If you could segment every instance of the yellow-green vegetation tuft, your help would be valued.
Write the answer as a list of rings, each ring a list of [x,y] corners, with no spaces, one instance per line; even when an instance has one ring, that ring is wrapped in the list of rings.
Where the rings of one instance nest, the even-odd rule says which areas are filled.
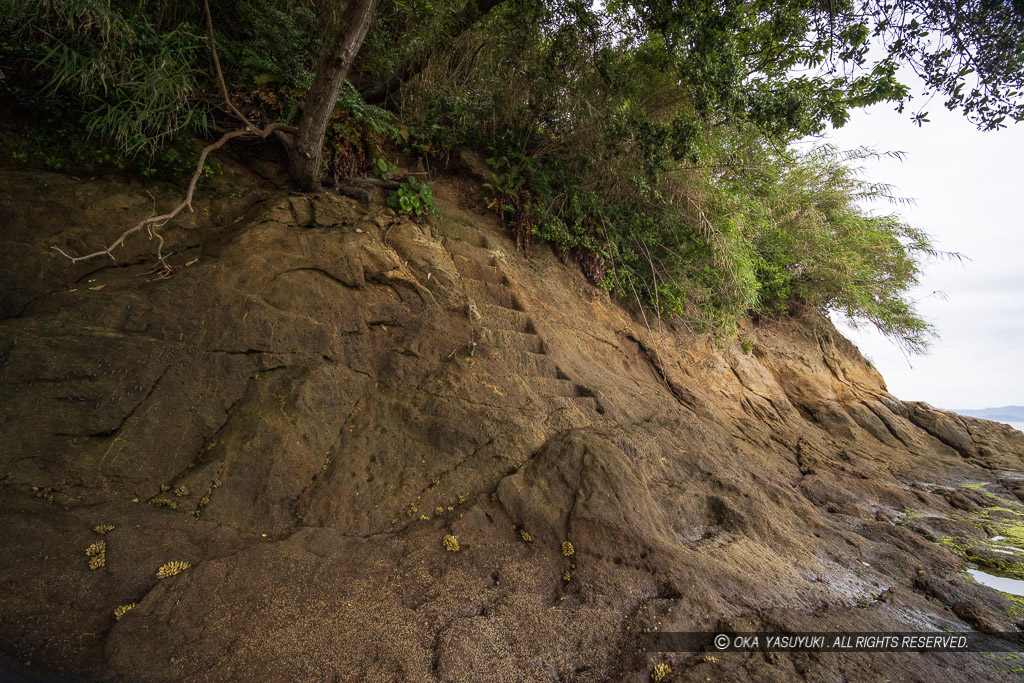
[[[571,579],[571,575],[570,571],[566,571],[562,576],[562,579],[568,583]]]
[[[157,497],[159,498],[155,498],[150,502],[156,507],[167,508],[173,510],[177,508],[177,503],[169,499],[161,497]]]
[[[180,497],[186,496],[190,496],[191,492],[190,490],[186,485],[181,485],[174,489],[174,494]]]
[[[983,568],[988,572],[1017,579],[1024,580],[1024,562],[1008,561],[978,554],[977,547],[972,542],[966,541],[958,537],[942,537],[937,542],[947,548],[960,557]],[[979,547],[985,547],[984,543]]]
[[[137,603],[134,602],[118,606],[114,611],[114,615],[116,620],[120,620],[126,613],[132,609],[137,606]]]
[[[443,514],[445,510],[444,509],[443,507],[437,506],[439,507],[435,507],[434,512],[435,516],[439,516]]]
[[[447,551],[451,551],[455,552],[460,550],[460,547],[456,537],[451,534],[447,534],[443,539],[443,545]]]
[[[52,487],[45,487],[41,489],[37,486],[33,486],[32,489],[34,491],[37,498],[42,498],[50,502],[54,502],[54,496],[52,493]]]
[[[898,522],[899,525],[904,526],[912,526],[915,520],[923,518],[924,514],[912,508],[904,508],[902,511],[902,515]]]
[[[98,534],[104,535],[115,529],[115,526],[110,524],[101,524],[94,527],[93,531]]]
[[[671,667],[663,662],[656,665],[651,675],[652,680],[658,683],[664,680],[672,671]]]
[[[106,540],[101,540],[92,544],[85,550],[85,554],[90,558],[89,565],[90,570],[95,570],[105,566],[105,560]]]
[[[1004,524],[997,526],[997,534],[1004,537],[997,543],[1024,549],[1024,523],[1017,522]]]
[[[570,541],[566,540],[561,545],[561,551],[564,556],[568,557],[574,554],[575,550],[573,545]]]
[[[1002,594],[1010,601],[1011,605],[1007,612],[1008,616],[1016,618],[1024,617],[1024,597],[1006,593]]]
[[[168,578],[176,575],[190,568],[191,564],[186,561],[172,561],[161,566],[156,573],[157,578],[160,579]]]
[[[169,484],[162,484],[160,487],[160,491],[163,492],[169,491],[171,488]]]
[[[532,542],[533,540],[531,534],[524,529],[520,529],[520,533],[522,538],[525,542]]]

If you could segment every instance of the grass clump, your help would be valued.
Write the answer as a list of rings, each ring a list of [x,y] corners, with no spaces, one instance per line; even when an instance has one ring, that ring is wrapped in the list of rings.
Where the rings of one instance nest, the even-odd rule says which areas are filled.
[[[186,561],[171,561],[158,568],[156,575],[157,579],[165,579],[177,575],[190,568],[191,564]]]
[[[127,604],[121,605],[115,608],[114,613],[115,619],[119,620],[129,611],[136,607],[138,603],[132,602]]]
[[[663,662],[656,665],[652,671],[651,678],[655,683],[659,683],[664,680],[672,671],[671,667],[666,663]]]
[[[85,555],[89,557],[89,570],[96,570],[105,566],[105,553],[107,545],[105,540],[101,540],[93,543],[85,549]]]

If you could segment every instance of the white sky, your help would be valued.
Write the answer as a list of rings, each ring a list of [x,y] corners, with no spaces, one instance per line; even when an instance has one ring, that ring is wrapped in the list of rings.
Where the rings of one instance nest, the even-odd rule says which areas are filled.
[[[939,97],[926,107],[931,122],[918,129],[906,113],[898,114],[887,104],[855,112],[848,124],[827,137],[842,150],[867,145],[881,151],[898,150],[907,153],[904,162],[890,159],[864,162],[866,179],[894,184],[896,195],[916,199],[916,205],[895,208],[907,222],[930,233],[939,249],[963,253],[971,261],[926,263],[922,285],[910,295],[919,300],[919,309],[941,334],[927,356],[906,359],[893,344],[865,326],[857,330],[840,328],[874,363],[886,379],[889,391],[904,400],[922,400],[943,408],[980,408],[1024,403],[1024,259],[1024,123],[986,134],[977,130],[960,114],[945,110]],[[930,294],[938,289],[946,294],[948,301]],[[895,210],[878,204],[876,210]]]

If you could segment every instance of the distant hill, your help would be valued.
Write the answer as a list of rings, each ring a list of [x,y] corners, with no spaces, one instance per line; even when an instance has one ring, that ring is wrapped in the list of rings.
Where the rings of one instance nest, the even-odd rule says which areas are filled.
[[[997,421],[1001,421],[1024,422],[1024,406],[1012,406],[994,407],[976,410],[958,409],[953,411],[963,415]]]

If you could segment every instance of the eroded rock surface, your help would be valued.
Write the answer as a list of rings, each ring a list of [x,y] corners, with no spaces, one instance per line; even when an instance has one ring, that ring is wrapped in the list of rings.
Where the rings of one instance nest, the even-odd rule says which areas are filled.
[[[981,680],[1013,677],[1012,664],[975,655],[758,656],[636,652],[644,630],[1018,630],[1020,606],[962,577],[963,560],[946,539],[986,538],[988,532],[961,515],[1018,509],[1024,494],[1024,435],[1004,426],[896,400],[858,352],[815,311],[746,325],[741,336],[757,340],[749,355],[735,342],[723,348],[665,324],[648,326],[542,249],[524,261],[464,180],[440,180],[436,188],[441,217],[427,226],[336,195],[295,196],[234,174],[204,191],[186,222],[164,231],[176,270],[169,279],[153,277],[151,244],[137,237],[117,262],[67,263],[49,245],[82,252],[150,211],[146,187],[5,169],[0,176],[0,391],[0,649],[10,670],[129,680],[440,680],[445,681],[648,680],[656,663],[669,662],[677,680],[940,679],[954,666]],[[191,566],[162,580],[157,570],[174,560]]]

